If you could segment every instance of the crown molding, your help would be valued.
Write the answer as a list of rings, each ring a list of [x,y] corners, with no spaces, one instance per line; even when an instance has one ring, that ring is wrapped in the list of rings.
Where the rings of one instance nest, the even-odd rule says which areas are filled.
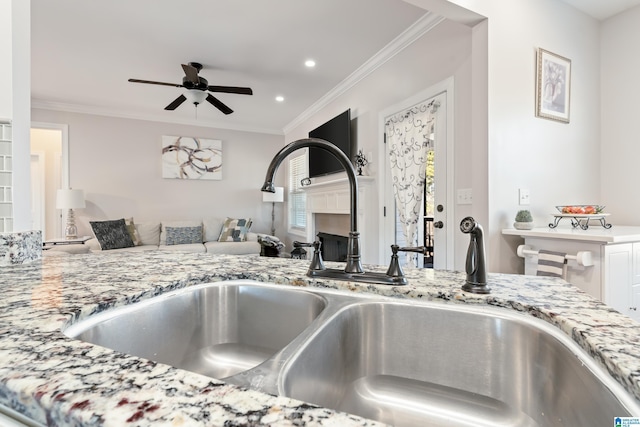
[[[116,111],[111,109],[99,107],[65,103],[54,102],[32,98],[31,103],[31,108],[95,115],[128,119],[167,123],[228,130],[268,134],[279,135],[283,135],[282,129],[263,128],[251,126],[231,125],[228,123],[213,121],[203,121],[173,118],[158,114],[139,114],[120,110]]]
[[[443,16],[437,15],[431,12],[427,12],[411,26],[379,51],[350,75],[330,91],[304,111],[291,122],[284,127],[283,131],[285,135],[294,129],[319,111],[373,72],[432,29],[445,19]]]

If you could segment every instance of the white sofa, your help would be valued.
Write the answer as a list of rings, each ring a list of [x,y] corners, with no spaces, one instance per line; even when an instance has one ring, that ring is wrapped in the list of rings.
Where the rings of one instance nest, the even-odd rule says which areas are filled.
[[[243,255],[259,255],[261,251],[261,245],[258,240],[259,236],[267,236],[256,233],[246,232],[246,241],[218,241],[226,218],[206,218],[201,221],[196,220],[180,221],[138,222],[133,221],[139,242],[136,246],[103,251],[95,235],[86,243],[89,247],[91,252],[137,252],[154,250],[220,254]],[[167,244],[167,230],[170,226],[174,228],[189,227],[197,227],[202,225],[202,242],[182,244]]]

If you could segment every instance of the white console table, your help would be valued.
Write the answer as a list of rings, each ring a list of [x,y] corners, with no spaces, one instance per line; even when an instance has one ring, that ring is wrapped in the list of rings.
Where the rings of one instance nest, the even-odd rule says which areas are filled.
[[[591,252],[591,265],[586,266],[573,259],[568,259],[566,280],[624,314],[640,322],[640,227],[630,226],[613,226],[610,230],[595,226],[585,230],[574,228],[535,228],[531,230],[504,229],[501,234],[519,236],[524,239],[524,243],[530,250],[525,252],[534,252],[542,249],[562,252],[572,256],[582,252]],[[535,275],[537,270],[537,256],[529,255],[524,257],[525,275]]]

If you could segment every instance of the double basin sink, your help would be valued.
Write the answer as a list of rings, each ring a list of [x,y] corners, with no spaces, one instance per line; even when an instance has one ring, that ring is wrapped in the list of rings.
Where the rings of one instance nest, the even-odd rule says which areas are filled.
[[[557,329],[540,320],[504,309],[446,304],[416,302],[316,288],[298,288],[247,281],[230,281],[193,286],[98,314],[70,326],[63,332],[70,337],[268,393],[285,396],[397,426],[610,426],[614,417],[640,416],[640,405],[575,343]]]

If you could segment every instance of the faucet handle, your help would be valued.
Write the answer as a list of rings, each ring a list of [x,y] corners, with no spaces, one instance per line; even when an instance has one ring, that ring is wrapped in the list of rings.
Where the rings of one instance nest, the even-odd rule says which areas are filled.
[[[397,277],[399,278],[404,277],[404,273],[400,264],[398,260],[398,252],[415,252],[425,254],[427,249],[423,246],[417,247],[400,247],[394,244],[395,245],[391,245],[392,253],[391,261],[388,269],[386,275],[392,277]]]
[[[313,247],[315,243],[316,242],[303,242],[295,241],[294,240],[293,245],[295,248],[304,247]]]
[[[392,252],[394,248],[394,246],[397,247],[396,252],[414,252],[424,254],[426,254],[427,250],[428,249],[424,246],[414,247],[398,247],[397,245],[392,245]]]
[[[398,245],[391,245],[392,252],[391,261],[388,269],[386,275],[390,277],[396,277],[400,278],[404,277],[404,273],[399,263],[398,258],[398,252],[400,248]]]
[[[320,249],[321,243],[318,239],[312,243],[307,245],[314,247],[314,251],[312,261],[309,270],[317,271],[326,269],[325,265],[324,265]]]
[[[310,271],[316,271],[325,270],[326,268],[324,265],[321,253],[320,251],[321,243],[319,240],[312,242],[304,242],[294,241],[293,244],[294,248],[307,247],[314,247],[314,251],[310,267],[309,268]]]

